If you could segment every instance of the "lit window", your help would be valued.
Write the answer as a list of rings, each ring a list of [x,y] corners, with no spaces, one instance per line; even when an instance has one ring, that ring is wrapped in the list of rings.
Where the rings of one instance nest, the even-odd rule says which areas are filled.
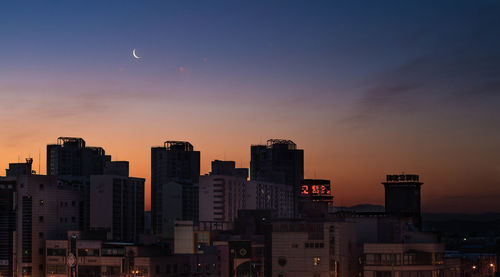
[[[320,257],[314,257],[313,260],[313,265],[315,266],[319,266],[320,264]]]

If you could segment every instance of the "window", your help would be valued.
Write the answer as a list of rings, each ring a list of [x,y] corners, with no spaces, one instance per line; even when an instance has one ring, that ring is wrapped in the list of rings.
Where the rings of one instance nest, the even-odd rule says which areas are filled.
[[[43,264],[39,264],[39,270],[40,272],[44,272],[44,268]]]
[[[43,232],[39,232],[39,238],[43,238],[44,237],[44,233]]]
[[[40,184],[39,187],[40,190],[43,190],[44,186],[44,184]]]
[[[313,265],[315,266],[319,266],[320,264],[320,257],[314,257],[313,260]]]
[[[72,207],[75,207],[75,201],[72,201],[71,203]]]
[[[44,200],[40,200],[40,201],[39,205],[42,206],[44,206]]]
[[[76,222],[74,221],[76,221],[74,216],[71,217],[71,222],[74,223]]]
[[[156,265],[156,271],[155,269],[156,274],[160,274],[160,266],[158,265]]]
[[[166,273],[171,273],[171,265],[169,264],[167,264],[166,269]]]
[[[78,256],[99,256],[99,249],[93,249],[86,248],[82,249],[78,249]]]
[[[278,264],[282,267],[283,267],[287,264],[287,260],[286,257],[282,256],[281,255],[278,259]]]
[[[47,251],[47,256],[66,256],[66,249],[54,248],[48,248]]]
[[[43,255],[44,253],[44,248],[39,248],[39,255]]]
[[[44,218],[43,216],[39,216],[39,222],[43,222]]]

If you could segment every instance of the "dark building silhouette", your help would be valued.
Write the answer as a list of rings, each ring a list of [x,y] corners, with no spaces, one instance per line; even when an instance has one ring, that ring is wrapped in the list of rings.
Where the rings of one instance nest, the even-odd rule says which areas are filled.
[[[235,162],[233,161],[227,161],[215,160],[211,162],[211,167],[212,169],[210,175],[216,175],[231,176],[238,177],[246,179],[248,179],[248,169],[246,168],[236,168],[235,166]]]
[[[9,177],[14,177],[24,175],[31,175],[32,173],[32,167],[33,159],[31,158],[27,158],[25,163],[9,163],[9,167],[6,171],[6,176]]]
[[[111,156],[106,154],[105,158],[104,171],[104,175],[112,175],[125,176],[129,176],[129,162],[127,161],[111,161]]]
[[[66,186],[70,186],[80,191],[82,198],[80,203],[78,203],[80,215],[80,230],[90,230],[90,175],[113,175],[127,177],[129,176],[129,161],[112,161],[110,155],[105,155],[105,150],[101,147],[92,147],[86,146],[85,140],[81,138],[71,137],[59,137],[56,144],[51,144],[47,145],[47,163],[46,167],[48,176],[57,176],[58,181]]]
[[[331,193],[331,184],[330,180],[314,179],[305,179],[301,181],[301,188],[299,197],[298,202],[298,217],[305,218],[325,218],[328,213],[329,206],[333,206],[333,196]]]
[[[251,151],[250,174],[250,180],[262,181],[289,185],[293,187],[294,209],[294,214],[297,215],[297,198],[300,193],[300,183],[304,176],[304,152],[302,149],[298,149],[295,143],[289,140],[271,139],[268,140],[266,145],[251,145]]]
[[[385,186],[385,212],[390,215],[411,217],[415,219],[414,223],[417,228],[421,228],[421,187],[423,183],[419,181],[419,175],[412,175],[402,174],[400,175],[386,175],[386,182],[381,183]]]
[[[183,141],[166,141],[163,147],[152,147],[151,152],[151,215],[152,231],[156,234],[160,235],[169,231],[163,229],[165,219],[170,218],[164,211],[163,206],[163,202],[167,193],[163,189],[170,189],[166,185],[171,182],[176,182],[182,185],[183,189],[182,204],[185,207],[190,206],[196,209],[198,201],[198,187],[200,171],[200,151],[194,151],[191,143]],[[197,220],[198,216],[198,210],[193,210],[191,220]]]
[[[144,185],[145,179],[141,178],[134,178],[126,176],[110,175],[92,175],[90,178],[90,186],[91,200],[90,211],[91,217],[90,228],[93,230],[106,230],[108,240],[134,242],[138,241],[139,237],[144,231]]]
[[[16,229],[16,217],[15,206],[16,178],[0,178],[0,276],[13,276],[14,271],[15,271],[13,258],[14,238],[14,233]]]
[[[100,147],[87,147],[84,140],[81,138],[67,137],[59,137],[56,144],[51,144],[47,145],[47,175],[66,176],[82,176],[99,175],[103,174],[106,159],[104,149]]]

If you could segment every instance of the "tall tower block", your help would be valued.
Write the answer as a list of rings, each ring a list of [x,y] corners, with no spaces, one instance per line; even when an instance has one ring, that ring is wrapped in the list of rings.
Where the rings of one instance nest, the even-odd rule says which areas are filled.
[[[404,216],[413,217],[416,228],[421,228],[421,187],[423,183],[419,181],[419,175],[400,174],[400,175],[386,175],[386,181],[382,183],[385,188],[385,212],[388,214],[398,216]]]

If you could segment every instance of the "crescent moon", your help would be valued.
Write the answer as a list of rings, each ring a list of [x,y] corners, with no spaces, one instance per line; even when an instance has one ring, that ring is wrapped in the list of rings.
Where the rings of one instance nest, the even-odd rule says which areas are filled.
[[[133,49],[132,54],[135,59],[140,59],[140,58],[136,53],[136,49]]]

